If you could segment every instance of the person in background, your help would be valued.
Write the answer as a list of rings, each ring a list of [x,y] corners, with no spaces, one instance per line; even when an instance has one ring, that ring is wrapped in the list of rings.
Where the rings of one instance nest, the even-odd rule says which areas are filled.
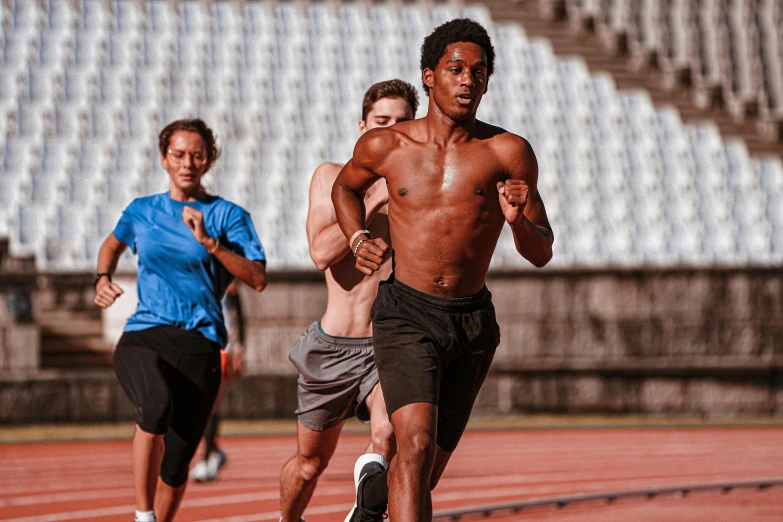
[[[299,522],[315,490],[318,479],[326,468],[335,450],[345,419],[355,416],[370,423],[371,444],[356,463],[354,479],[358,482],[356,472],[370,462],[384,469],[396,449],[374,361],[370,307],[376,295],[379,281],[391,272],[391,263],[386,263],[374,277],[366,277],[355,268],[352,252],[337,224],[334,207],[330,198],[332,186],[343,165],[325,162],[315,170],[310,186],[310,195],[306,229],[311,256],[317,268],[325,272],[328,300],[324,316],[310,326],[292,349],[289,358],[298,371],[297,452],[284,466],[281,475],[281,521]],[[419,103],[415,87],[401,80],[396,79],[373,84],[364,95],[359,131],[363,134],[375,128],[391,126],[414,118]],[[382,180],[369,189],[364,200],[366,224],[376,237],[388,237],[388,192]]]
[[[162,165],[169,175],[169,192],[134,199],[124,210],[119,221],[100,248],[97,266],[95,304],[108,309],[123,293],[122,288],[112,282],[119,258],[128,246],[138,257],[138,307],[127,323],[114,353],[114,364],[117,377],[126,394],[138,409],[138,419],[133,442],[133,465],[137,522],[172,521],[186,490],[189,466],[213,409],[221,381],[220,348],[226,346],[228,340],[221,304],[226,288],[236,278],[260,293],[267,285],[264,251],[248,213],[236,204],[206,193],[201,181],[219,156],[214,134],[202,120],[176,120],[161,131],[158,142]]]
[[[235,379],[241,377],[244,372],[244,325],[237,281],[230,284],[222,301],[222,308],[228,335],[228,342],[221,354],[221,365],[222,375],[221,388],[215,406],[214,411],[207,424],[204,435],[205,447],[203,457],[190,471],[190,478],[197,482],[210,482],[217,479],[219,471],[227,462],[226,452],[217,445],[216,438],[219,430],[220,420],[220,415],[218,411],[225,386]]]

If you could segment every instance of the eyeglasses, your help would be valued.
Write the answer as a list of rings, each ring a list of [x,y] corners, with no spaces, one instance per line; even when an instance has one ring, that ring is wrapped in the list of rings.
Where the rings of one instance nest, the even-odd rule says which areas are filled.
[[[180,165],[185,163],[188,156],[191,156],[193,164],[197,167],[201,167],[207,162],[207,158],[202,152],[190,153],[190,154],[180,150],[175,150],[169,149],[167,152],[173,163]]]

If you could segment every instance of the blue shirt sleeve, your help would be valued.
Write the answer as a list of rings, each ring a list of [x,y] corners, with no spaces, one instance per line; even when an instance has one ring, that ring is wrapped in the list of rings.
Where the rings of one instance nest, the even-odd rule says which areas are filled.
[[[136,237],[134,229],[134,214],[132,209],[133,203],[132,201],[124,210],[120,218],[113,231],[113,235],[120,241],[128,246],[135,255],[136,253]]]
[[[227,247],[234,252],[252,261],[266,261],[264,250],[257,235],[249,213],[240,207],[235,207],[230,214],[230,219],[225,232],[227,243]]]

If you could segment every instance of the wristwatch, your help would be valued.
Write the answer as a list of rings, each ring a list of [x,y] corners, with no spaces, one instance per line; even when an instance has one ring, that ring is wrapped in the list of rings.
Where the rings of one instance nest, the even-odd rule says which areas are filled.
[[[94,286],[96,286],[100,279],[105,276],[109,279],[110,283],[112,282],[111,274],[107,273],[97,273],[95,277],[94,282]]]

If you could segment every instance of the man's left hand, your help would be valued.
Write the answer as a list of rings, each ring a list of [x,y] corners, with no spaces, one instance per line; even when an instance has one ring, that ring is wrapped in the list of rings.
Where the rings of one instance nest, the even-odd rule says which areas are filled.
[[[503,182],[498,182],[497,187],[501,209],[507,222],[512,223],[516,223],[521,217],[524,211],[528,198],[529,188],[526,182],[522,180],[508,179]]]

